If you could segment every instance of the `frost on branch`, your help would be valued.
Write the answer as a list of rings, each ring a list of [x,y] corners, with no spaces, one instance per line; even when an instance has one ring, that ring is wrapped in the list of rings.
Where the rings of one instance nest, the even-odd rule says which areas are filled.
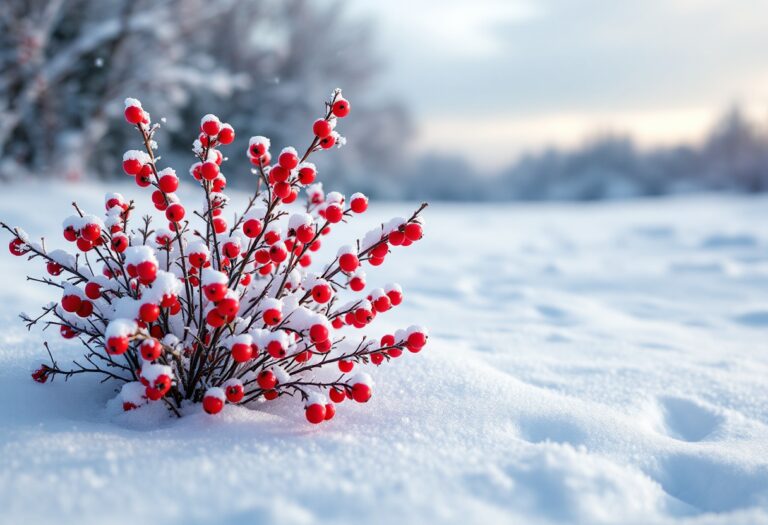
[[[129,150],[123,155],[123,170],[137,182],[163,218],[158,226],[147,216],[137,225],[129,223],[134,206],[118,193],[106,194],[104,219],[85,213],[74,203],[76,213],[62,221],[63,238],[72,244],[72,253],[33,242],[23,230],[0,223],[11,234],[10,253],[44,261],[49,277],[35,280],[56,288],[60,301],[46,306],[38,318],[22,315],[29,328],[42,320],[68,339],[79,338],[84,348],[84,358],[63,369],[49,350],[50,361],[32,374],[37,382],[84,373],[99,374],[105,380],[121,382],[120,397],[125,411],[161,401],[176,415],[189,404],[201,403],[206,413],[217,414],[229,403],[243,404],[287,395],[297,397],[308,421],[318,423],[333,418],[341,401],[367,402],[373,394],[374,381],[362,368],[369,364],[380,365],[408,351],[417,353],[427,344],[427,329],[413,325],[375,339],[360,332],[403,300],[403,290],[395,283],[369,288],[363,267],[382,265],[394,246],[408,246],[422,238],[422,205],[408,218],[395,217],[368,232],[363,238],[340,245],[333,259],[320,266],[311,259],[336,225],[368,210],[368,198],[361,193],[326,192],[317,178],[317,167],[307,160],[314,153],[343,144],[335,125],[350,112],[350,103],[336,90],[312,129],[313,139],[303,154],[289,145],[273,158],[268,137],[252,136],[246,154],[253,166],[256,190],[245,209],[228,221],[224,157],[218,148],[234,141],[235,130],[214,115],[204,115],[193,148],[195,157],[188,174],[202,192],[202,206],[194,211],[177,196],[178,177],[172,168],[160,168],[156,163],[154,135],[158,128],[137,99],[125,99],[125,119],[138,130],[143,149]],[[296,202],[303,192],[305,205]]]

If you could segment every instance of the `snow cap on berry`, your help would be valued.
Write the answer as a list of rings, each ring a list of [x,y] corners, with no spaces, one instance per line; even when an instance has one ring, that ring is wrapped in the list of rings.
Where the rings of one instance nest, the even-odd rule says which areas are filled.
[[[120,397],[123,403],[129,403],[137,407],[147,402],[145,396],[146,388],[140,381],[133,381],[124,384],[121,389],[120,393]]]
[[[104,336],[107,340],[113,337],[129,337],[135,334],[138,328],[136,322],[128,319],[115,319],[110,321],[106,328]]]

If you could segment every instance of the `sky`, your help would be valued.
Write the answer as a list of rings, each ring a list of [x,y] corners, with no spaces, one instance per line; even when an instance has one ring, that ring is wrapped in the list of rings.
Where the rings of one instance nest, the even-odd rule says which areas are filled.
[[[643,146],[696,142],[726,109],[737,103],[752,115],[768,117],[768,2],[753,0],[447,0],[391,0],[387,2],[354,2],[354,14],[376,21],[375,43],[386,64],[379,88],[385,94],[395,94],[407,103],[417,120],[417,149],[457,152],[457,144],[468,151],[467,159],[478,167],[491,170],[510,164],[523,153],[554,145],[570,147],[603,133],[630,133]]]

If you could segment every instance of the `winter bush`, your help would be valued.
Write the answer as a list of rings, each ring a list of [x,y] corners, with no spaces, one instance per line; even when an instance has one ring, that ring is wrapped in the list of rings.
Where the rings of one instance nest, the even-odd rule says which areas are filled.
[[[362,265],[380,266],[394,246],[407,246],[422,238],[422,205],[408,218],[394,218],[367,233],[361,240],[340,247],[334,260],[314,270],[312,255],[336,225],[368,210],[368,199],[359,192],[347,198],[337,192],[324,192],[309,155],[345,143],[335,125],[351,111],[340,90],[334,91],[323,115],[312,126],[313,139],[303,155],[287,146],[273,160],[268,137],[251,137],[247,153],[253,168],[255,192],[243,213],[228,221],[225,212],[229,203],[220,147],[233,143],[235,130],[212,114],[204,116],[193,149],[196,160],[188,171],[204,195],[202,209],[191,211],[176,194],[180,181],[173,169],[158,167],[154,137],[159,127],[136,99],[125,99],[125,119],[139,131],[142,148],[124,153],[123,170],[148,192],[155,208],[163,213],[168,224],[156,227],[151,216],[143,217],[138,226],[128,224],[135,205],[116,192],[105,195],[105,218],[89,214],[73,203],[76,213],[63,221],[63,237],[77,248],[74,254],[33,241],[23,230],[0,223],[11,234],[10,253],[44,261],[49,277],[32,279],[59,289],[61,299],[44,307],[40,317],[21,316],[30,328],[40,322],[57,328],[64,338],[81,340],[85,355],[70,368],[61,368],[47,345],[50,361],[32,374],[37,382],[89,372],[122,384],[120,394],[125,411],[159,401],[178,416],[199,402],[209,414],[219,413],[227,402],[243,404],[288,395],[302,399],[307,420],[315,424],[334,417],[335,405],[348,398],[360,403],[370,400],[374,381],[362,368],[369,363],[378,365],[402,355],[404,351],[419,352],[427,342],[427,330],[415,325],[375,339],[357,332],[403,300],[402,290],[396,283],[369,289]],[[304,207],[295,202],[302,191],[307,196]]]

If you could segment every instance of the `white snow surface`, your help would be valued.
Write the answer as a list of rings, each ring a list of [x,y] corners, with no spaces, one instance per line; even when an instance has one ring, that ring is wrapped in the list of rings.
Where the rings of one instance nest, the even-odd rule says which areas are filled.
[[[395,247],[383,267],[365,267],[369,290],[395,280],[403,285],[404,303],[377,318],[370,333],[377,336],[418,323],[430,329],[427,348],[380,366],[354,369],[372,374],[375,385],[370,403],[343,402],[332,422],[308,425],[300,400],[288,398],[247,408],[227,405],[221,414],[209,416],[196,406],[182,419],[169,418],[159,402],[123,413],[117,385],[79,376],[42,385],[32,382],[30,374],[46,357],[42,342],[47,339],[60,365],[79,355],[77,343],[59,338],[57,330],[27,332],[16,313],[34,311],[59,295],[22,277],[28,272],[40,277],[45,264],[1,254],[0,321],[0,524],[230,524],[266,522],[348,524],[499,523],[768,524],[768,198],[704,196],[601,204],[430,205],[424,239],[407,248]],[[149,194],[127,184],[112,188],[28,183],[6,188],[0,203],[0,218],[29,232],[33,239],[47,234],[50,249],[65,247],[60,225],[73,199],[90,212],[100,213],[108,189],[148,204]],[[337,229],[361,235],[389,217],[409,214],[417,205],[372,203],[368,212]],[[353,242],[348,235],[331,234],[314,260],[331,259],[340,245]],[[29,211],[28,202],[44,203],[45,215]],[[232,194],[235,208],[244,204],[245,195]],[[188,203],[191,187],[179,189]]]

